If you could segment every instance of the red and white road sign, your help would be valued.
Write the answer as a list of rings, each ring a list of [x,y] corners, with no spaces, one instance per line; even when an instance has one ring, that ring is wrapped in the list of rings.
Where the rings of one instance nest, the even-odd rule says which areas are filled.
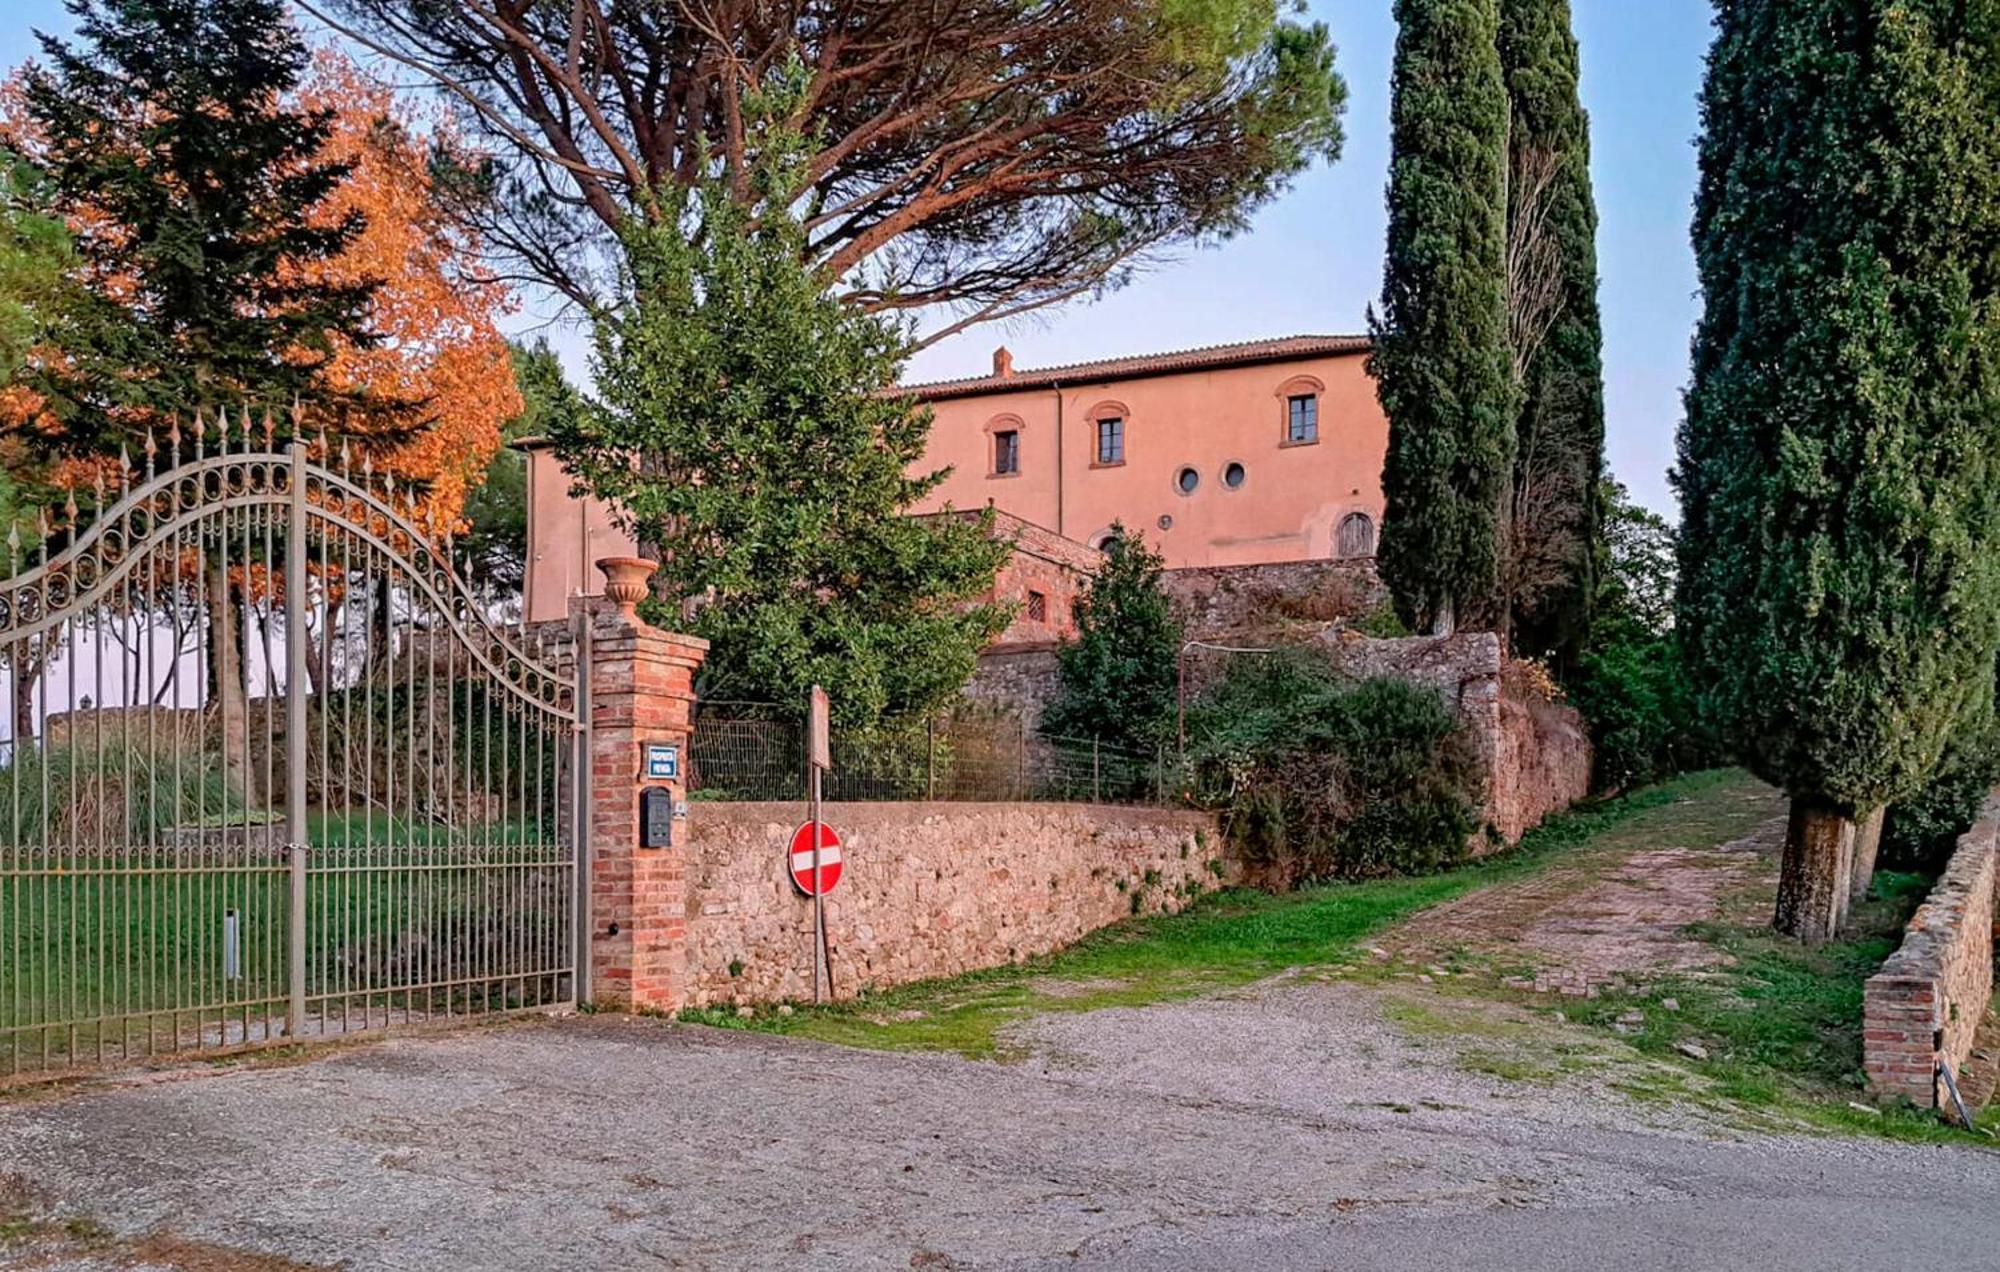
[[[834,829],[822,822],[817,824],[820,830],[818,878],[814,879],[814,822],[808,820],[795,831],[789,846],[789,869],[794,885],[806,896],[829,894],[837,885],[843,872],[841,840]]]

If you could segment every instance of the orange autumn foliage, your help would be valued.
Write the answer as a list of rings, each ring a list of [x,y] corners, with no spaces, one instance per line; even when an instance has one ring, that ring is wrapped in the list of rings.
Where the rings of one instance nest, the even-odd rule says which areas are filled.
[[[495,320],[513,307],[513,296],[504,284],[480,274],[481,240],[438,199],[428,160],[434,145],[467,160],[472,154],[448,115],[425,127],[383,86],[335,51],[320,52],[298,104],[335,111],[335,126],[324,156],[353,163],[353,170],[321,212],[332,223],[356,208],[366,215],[366,228],[340,257],[310,271],[319,281],[379,280],[370,315],[382,341],[368,348],[340,346],[323,373],[337,390],[358,390],[413,407],[422,426],[411,438],[374,457],[376,467],[426,488],[418,509],[421,524],[443,530],[462,529],[464,503],[500,446],[502,424],[523,409],[506,343]]]
[[[333,112],[334,128],[321,157],[352,162],[352,172],[316,215],[331,225],[356,208],[366,216],[366,228],[337,259],[301,270],[316,281],[378,281],[369,316],[381,339],[365,349],[342,343],[321,373],[334,389],[364,393],[404,408],[397,421],[409,439],[372,453],[373,465],[424,491],[417,508],[418,524],[443,531],[462,529],[464,503],[500,445],[502,424],[522,409],[507,345],[496,324],[515,304],[510,289],[480,272],[483,243],[437,196],[428,161],[433,145],[466,162],[478,158],[448,114],[426,121],[336,50],[320,52],[294,104]],[[0,431],[49,432],[61,427],[40,396],[21,385],[0,391]],[[0,87],[0,142],[34,155],[36,136],[23,107],[17,74]],[[66,470],[53,475],[58,489],[87,485],[89,474]],[[115,299],[126,282],[117,278],[95,278],[92,288]],[[92,210],[71,210],[79,229]],[[378,431],[360,419],[358,432]]]

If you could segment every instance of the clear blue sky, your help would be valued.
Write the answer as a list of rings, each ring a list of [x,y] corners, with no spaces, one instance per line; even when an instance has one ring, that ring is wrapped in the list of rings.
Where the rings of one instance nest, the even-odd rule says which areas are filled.
[[[1360,332],[1367,304],[1379,292],[1388,147],[1388,79],[1394,35],[1388,0],[1314,0],[1311,11],[1333,30],[1350,90],[1346,152],[1339,164],[1316,170],[1260,215],[1250,232],[1227,244],[1168,263],[1099,302],[1068,307],[1008,325],[977,327],[918,356],[911,377],[929,379],[984,370],[994,344],[1007,343],[1022,367],[1303,332]],[[1667,512],[1672,502],[1666,480],[1697,305],[1687,230],[1695,172],[1696,95],[1710,32],[1708,0],[1573,0],[1582,55],[1584,99],[1593,119],[1593,171],[1602,224],[1599,240],[1611,467],[1642,501]],[[29,28],[68,29],[60,0],[13,0],[0,22],[0,64],[13,66],[33,51]],[[568,357],[581,347],[574,334],[552,333]]]

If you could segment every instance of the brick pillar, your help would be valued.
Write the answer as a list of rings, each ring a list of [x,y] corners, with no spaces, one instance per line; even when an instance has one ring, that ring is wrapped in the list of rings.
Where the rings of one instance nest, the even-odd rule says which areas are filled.
[[[704,640],[658,630],[585,597],[574,599],[572,616],[581,608],[591,613],[590,696],[590,917],[591,999],[600,1006],[628,1010],[676,1011],[685,1002],[687,975],[686,926],[687,820],[676,817],[671,848],[640,848],[640,795],[647,786],[668,787],[677,808],[683,799],[694,693],[693,679],[709,648]],[[677,748],[682,776],[666,780],[646,776],[648,750],[657,745]]]

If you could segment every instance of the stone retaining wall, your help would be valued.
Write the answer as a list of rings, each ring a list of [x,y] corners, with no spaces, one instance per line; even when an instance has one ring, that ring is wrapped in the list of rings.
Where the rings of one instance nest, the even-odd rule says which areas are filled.
[[[1903,944],[1866,983],[1864,1009],[1864,1065],[1871,1094],[1883,1099],[1907,1098],[1921,1107],[1938,1106],[1939,1086],[1934,1073],[1941,1058],[1957,1073],[1972,1048],[1975,1034],[1992,1001],[1997,890],[2000,886],[2000,790],[1982,808],[1981,817],[1960,840],[1946,870],[1907,927]]]
[[[1487,785],[1482,818],[1502,842],[1511,845],[1553,813],[1562,811],[1588,794],[1592,763],[1591,747],[1580,714],[1512,683],[1498,637],[1490,633],[1467,633],[1449,637],[1370,638],[1337,628],[1322,635],[1322,642],[1335,666],[1355,678],[1390,677],[1438,691],[1471,733]]]
[[[1172,912],[1223,883],[1222,845],[1212,815],[1180,810],[1080,804],[850,803],[826,805],[826,817],[843,838],[844,876],[825,904],[835,993],[844,999],[858,992],[1011,963],[1056,950],[1099,928],[1138,913]],[[785,847],[804,814],[798,803],[700,803],[692,805],[687,868],[688,1003],[696,1006],[812,998],[812,904],[794,891],[785,869]]]
[[[1325,559],[1254,565],[1182,568],[1164,571],[1161,584],[1192,639],[1211,639],[1278,629],[1297,623],[1322,623],[1355,619],[1380,607],[1389,599],[1371,557],[1345,560]]]
[[[996,646],[981,654],[973,675],[961,691],[963,697],[985,709],[1019,717],[1030,730],[1037,728],[1048,704],[1055,698],[1058,685],[1058,654],[1054,643],[1035,645]]]

